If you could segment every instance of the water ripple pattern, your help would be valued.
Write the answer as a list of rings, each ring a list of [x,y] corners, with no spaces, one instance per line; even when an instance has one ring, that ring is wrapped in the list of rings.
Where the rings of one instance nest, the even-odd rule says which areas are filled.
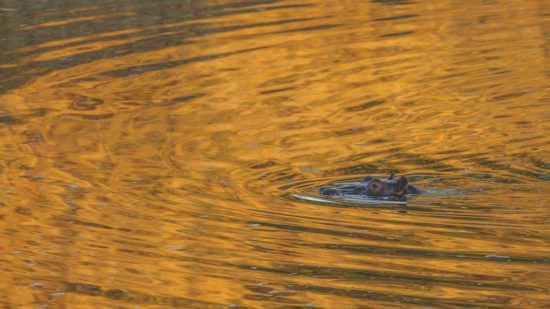
[[[478,2],[381,0],[319,1],[254,0],[152,1],[25,1],[5,0],[0,5],[0,291],[0,308],[534,308],[550,308],[550,6],[548,1],[492,1]],[[393,172],[427,192],[409,197],[323,196],[318,188],[359,183],[364,176],[388,177]]]

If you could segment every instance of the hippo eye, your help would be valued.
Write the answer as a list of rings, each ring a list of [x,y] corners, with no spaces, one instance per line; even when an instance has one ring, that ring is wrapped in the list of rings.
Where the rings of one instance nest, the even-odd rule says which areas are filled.
[[[375,180],[369,184],[369,188],[372,193],[378,194],[382,189],[382,185],[379,181]]]

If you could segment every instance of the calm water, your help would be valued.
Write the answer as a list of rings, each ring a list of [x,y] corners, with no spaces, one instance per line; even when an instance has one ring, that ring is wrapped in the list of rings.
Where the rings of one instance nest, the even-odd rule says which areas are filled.
[[[550,1],[420,1],[378,0],[320,1],[231,0],[213,1],[30,1],[3,0],[0,9],[0,308],[550,308]],[[434,192],[406,200],[327,198],[317,193],[320,186],[355,182],[367,175],[386,177],[392,172],[407,176],[412,184]]]

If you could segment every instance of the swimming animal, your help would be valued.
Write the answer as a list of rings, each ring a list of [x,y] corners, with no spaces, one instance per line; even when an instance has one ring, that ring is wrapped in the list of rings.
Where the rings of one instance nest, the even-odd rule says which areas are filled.
[[[368,176],[363,179],[361,184],[343,186],[336,188],[330,188],[324,187],[320,188],[320,193],[324,195],[334,196],[353,195],[380,196],[402,196],[406,194],[420,194],[424,191],[410,184],[409,185],[406,177],[402,176],[398,179],[396,179],[394,174],[392,173],[388,180],[385,180]]]

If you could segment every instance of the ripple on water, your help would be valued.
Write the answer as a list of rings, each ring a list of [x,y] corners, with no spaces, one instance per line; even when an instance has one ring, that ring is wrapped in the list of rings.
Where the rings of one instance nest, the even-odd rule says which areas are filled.
[[[250,0],[218,2],[204,1],[141,2],[30,1],[5,3],[0,9],[3,24],[0,48],[0,219],[3,235],[0,247],[0,302],[9,307],[110,307],[253,308],[466,307],[507,308],[549,306],[548,181],[550,177],[547,7],[536,1],[512,1],[504,5],[489,2],[413,1],[305,1]],[[428,192],[405,198],[329,197],[321,195],[318,188],[359,182],[366,175],[386,177],[393,171]]]

